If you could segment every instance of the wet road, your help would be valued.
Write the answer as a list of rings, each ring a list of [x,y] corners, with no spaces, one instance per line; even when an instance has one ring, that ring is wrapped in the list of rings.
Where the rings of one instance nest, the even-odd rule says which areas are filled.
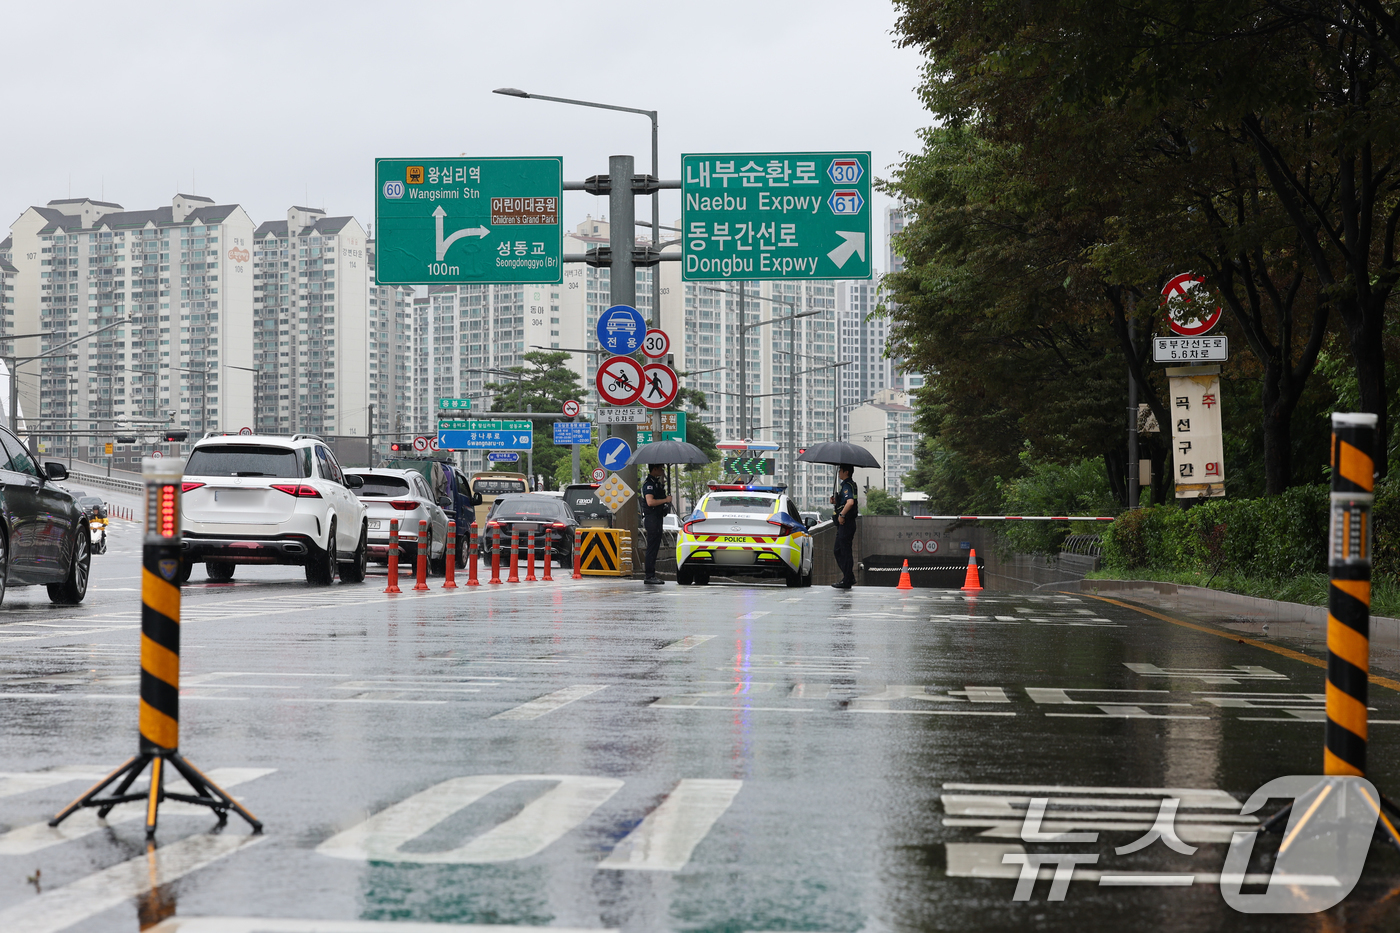
[[[750,585],[654,588],[596,579],[431,592],[384,597],[382,575],[359,586],[307,587],[296,570],[240,568],[235,584],[205,585],[201,568],[184,594],[181,750],[259,815],[268,831],[256,838],[236,818],[219,834],[209,814],[164,805],[156,853],[146,852],[139,810],[116,810],[105,825],[82,813],[53,831],[43,821],[136,748],[139,568],[135,525],[115,522],[112,552],[96,559],[90,600],[78,610],[51,607],[41,589],[10,591],[0,617],[0,931],[132,931],[159,923],[188,932],[329,930],[316,924],[191,921],[208,917],[344,921],[343,933],[420,923],[640,931],[708,931],[1393,929],[1400,925],[1400,858],[1376,846],[1360,887],[1325,918],[1243,916],[1224,904],[1217,883],[1231,831],[1255,825],[1238,804],[1271,777],[1316,771],[1321,757],[1322,670],[1302,658],[1088,597],[863,589],[849,592]],[[1383,788],[1399,789],[1400,692],[1373,687],[1372,778]],[[1098,857],[1053,901],[1047,868],[1028,900],[1015,901],[1019,868],[1002,857],[1070,852]],[[1174,825],[1191,856],[1154,843],[1128,855],[1114,851],[1148,833],[1166,797],[1182,801]],[[1096,832],[1091,842],[1022,841],[1030,799],[1048,799],[1041,832]],[[1151,887],[1150,874],[1189,873],[1190,886]]]

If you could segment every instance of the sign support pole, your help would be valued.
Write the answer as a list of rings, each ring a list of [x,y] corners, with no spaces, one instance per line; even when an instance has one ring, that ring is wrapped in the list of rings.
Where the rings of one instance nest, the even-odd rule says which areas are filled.
[[[1138,465],[1139,455],[1138,418],[1138,387],[1130,364],[1128,374],[1128,433],[1127,440],[1128,452],[1127,477],[1128,509],[1138,509],[1140,497]],[[1130,349],[1135,354],[1135,343],[1134,336],[1135,324],[1133,312],[1134,302],[1129,295],[1129,311],[1126,321]]]
[[[609,241],[611,252],[610,285],[610,305],[636,306],[636,281],[633,251],[635,244],[635,195],[633,189],[634,157],[629,155],[615,155],[609,157],[609,208],[610,212]],[[631,532],[637,528],[638,514],[635,497],[630,497],[616,514],[617,527]],[[635,425],[613,425],[609,435],[619,437],[635,450],[637,445]],[[617,472],[630,488],[638,489],[637,468],[633,464]],[[658,299],[653,288],[653,302]]]

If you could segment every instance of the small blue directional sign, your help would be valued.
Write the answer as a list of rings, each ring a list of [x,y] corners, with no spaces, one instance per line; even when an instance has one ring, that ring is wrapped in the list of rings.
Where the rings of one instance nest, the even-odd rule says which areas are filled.
[[[622,355],[631,354],[640,348],[647,331],[645,319],[639,311],[631,306],[617,305],[602,313],[598,319],[596,331],[597,339],[601,347],[615,354]]]
[[[518,462],[520,458],[519,453],[511,452],[493,451],[488,454],[488,461],[493,462]]]
[[[532,450],[532,424],[528,421],[469,421],[465,422],[453,422],[453,428],[438,430],[438,444],[440,450]]]
[[[600,444],[598,450],[598,457],[600,465],[605,469],[611,471],[617,471],[625,467],[632,452],[631,447],[622,439],[618,437],[610,437]]]
[[[592,437],[592,424],[588,422],[576,422],[554,421],[553,426],[553,444],[558,445],[587,445],[591,443]]]

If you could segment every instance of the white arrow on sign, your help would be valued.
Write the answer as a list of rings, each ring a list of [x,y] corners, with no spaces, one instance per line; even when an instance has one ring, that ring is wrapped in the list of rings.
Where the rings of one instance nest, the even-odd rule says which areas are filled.
[[[841,244],[827,254],[839,269],[843,267],[845,263],[853,253],[857,253],[863,262],[866,257],[866,236],[864,232],[835,231],[844,240]]]
[[[471,227],[456,231],[444,239],[444,218],[446,214],[442,207],[438,206],[433,213],[436,223],[436,259],[441,262],[445,257],[446,252],[453,242],[465,236],[474,236],[483,238],[490,233],[489,229],[483,226]]]

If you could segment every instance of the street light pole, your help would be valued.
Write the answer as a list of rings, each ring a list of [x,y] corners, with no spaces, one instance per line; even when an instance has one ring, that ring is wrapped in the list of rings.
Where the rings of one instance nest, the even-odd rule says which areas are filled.
[[[602,103],[534,94],[515,88],[497,88],[492,93],[526,99],[535,99],[600,109],[639,114],[648,117],[651,123],[651,176],[659,181],[658,111],[624,107]],[[660,240],[659,209],[659,190],[652,192],[651,226],[652,230],[652,249],[658,249]],[[659,289],[657,283],[657,276],[653,275],[652,312],[650,326],[660,326],[659,305]],[[633,203],[627,218],[629,240],[632,236],[635,223],[635,207]],[[610,202],[612,223],[618,223],[615,206]],[[624,303],[635,307],[635,285],[633,285],[633,300]],[[626,191],[631,194],[631,179],[629,174]],[[614,248],[613,270],[617,268],[616,252]],[[613,178],[613,191],[617,192],[617,180]]]
[[[110,323],[87,334],[66,342],[43,353],[33,356],[20,358],[12,355],[6,361],[10,369],[9,415],[11,431],[17,434],[18,379],[18,367],[22,364],[53,356],[60,351],[113,328],[131,323],[134,319],[126,318]],[[36,334],[34,335],[19,335],[6,339],[18,339],[22,337],[44,336],[47,334]]]

